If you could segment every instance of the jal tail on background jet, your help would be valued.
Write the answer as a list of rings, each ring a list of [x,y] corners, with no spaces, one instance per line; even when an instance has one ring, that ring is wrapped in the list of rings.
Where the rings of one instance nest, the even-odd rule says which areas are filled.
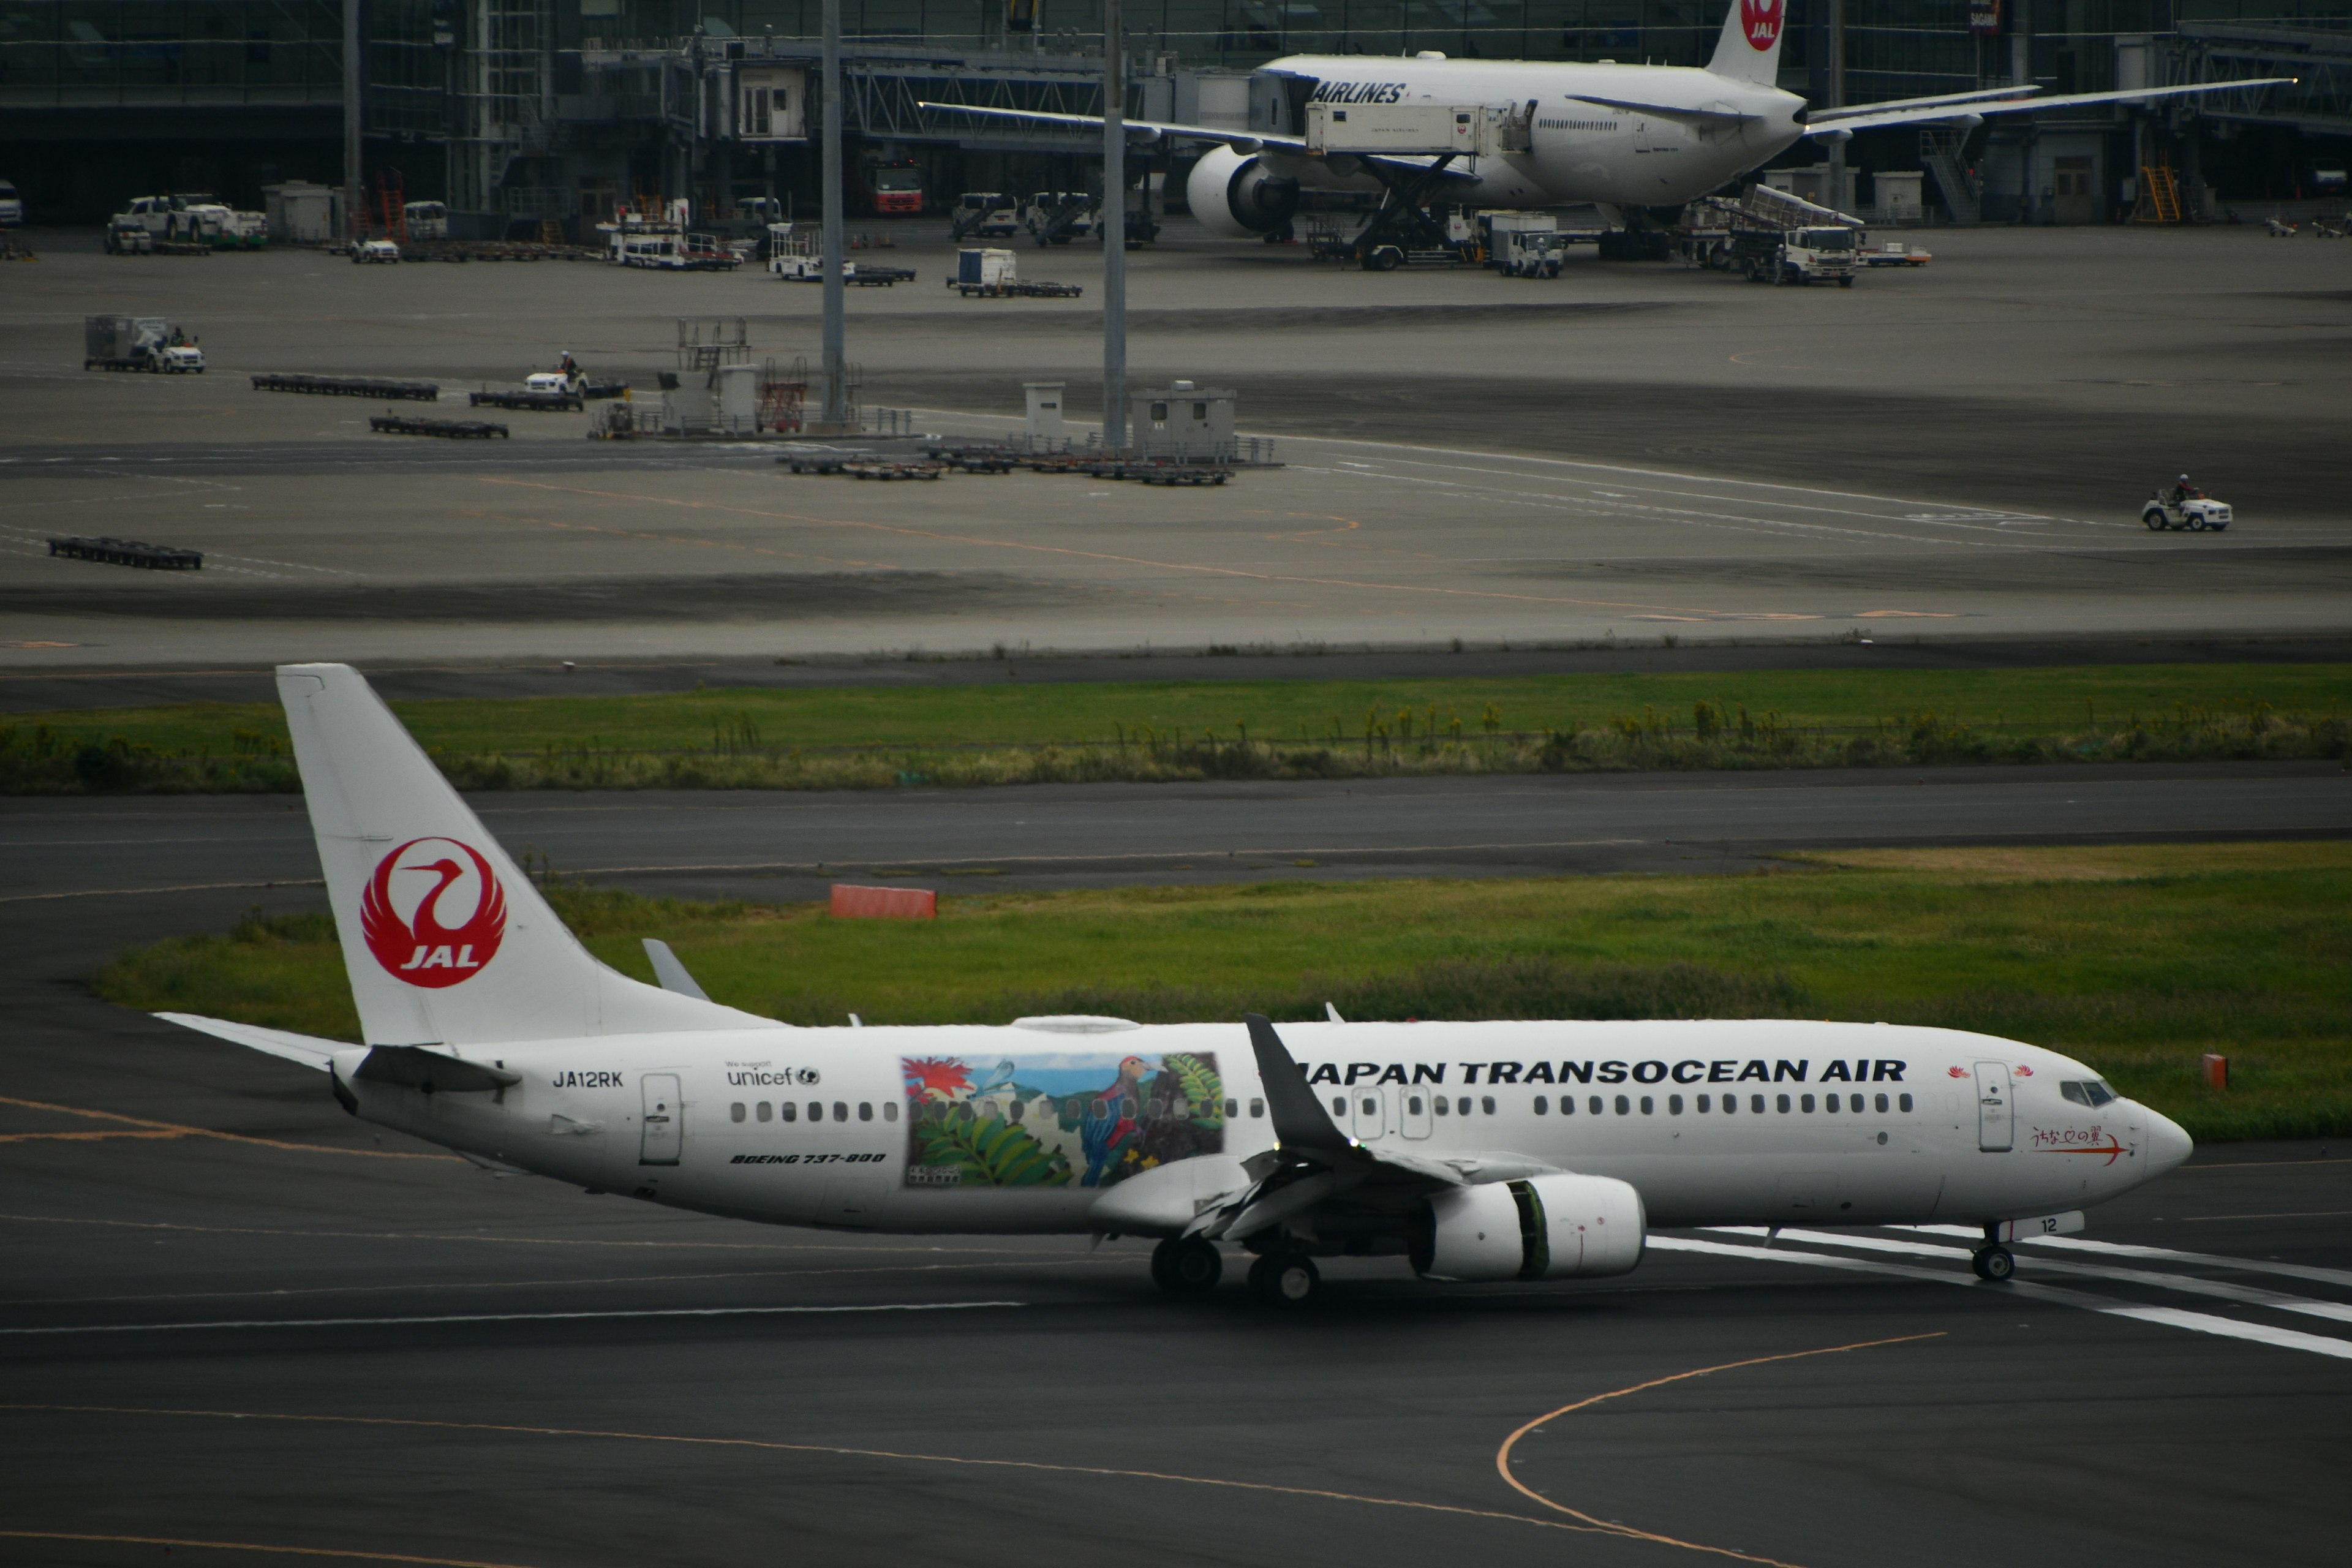
[[[777,1027],[773,1021],[629,978],[604,965],[577,941],[360,674],[344,664],[280,666],[278,681],[364,1039],[373,1045],[471,1044],[656,1032]]]
[[[1780,51],[1784,30],[1786,0],[1732,0],[1715,51],[1706,69],[1716,75],[1772,87],[1776,85]]]

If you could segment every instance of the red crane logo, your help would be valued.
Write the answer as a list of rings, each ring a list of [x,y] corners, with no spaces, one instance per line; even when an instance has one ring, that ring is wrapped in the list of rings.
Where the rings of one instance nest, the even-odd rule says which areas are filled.
[[[501,886],[486,857],[467,844],[450,838],[426,837],[404,843],[380,860],[362,896],[362,938],[380,964],[396,978],[419,987],[442,988],[462,983],[487,966],[498,951],[507,924],[507,901]]]
[[[1768,51],[1778,42],[1783,22],[1785,0],[1739,0],[1742,29],[1752,47],[1759,52]]]

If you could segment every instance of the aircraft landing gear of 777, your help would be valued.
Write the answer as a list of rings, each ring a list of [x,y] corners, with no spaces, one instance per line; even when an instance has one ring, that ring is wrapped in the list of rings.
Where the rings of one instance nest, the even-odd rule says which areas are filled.
[[[1155,1247],[1150,1263],[1153,1281],[1171,1295],[1203,1295],[1214,1289],[1222,1275],[1222,1255],[1212,1242],[1197,1237],[1165,1239]]]
[[[1276,1308],[1297,1308],[1312,1304],[1320,1291],[1319,1270],[1305,1253],[1280,1251],[1259,1257],[1250,1268],[1249,1282],[1254,1294],[1262,1301]]]
[[[1979,1279],[1991,1282],[2007,1282],[2014,1275],[2015,1257],[2007,1247],[1989,1241],[1972,1254],[1972,1269]]]

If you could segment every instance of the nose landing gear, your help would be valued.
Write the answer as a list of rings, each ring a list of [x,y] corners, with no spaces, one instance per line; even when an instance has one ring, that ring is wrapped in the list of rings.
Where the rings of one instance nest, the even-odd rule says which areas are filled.
[[[1995,1226],[1988,1223],[1984,1243],[1972,1254],[1971,1266],[1977,1277],[1989,1282],[2006,1282],[2013,1277],[2016,1263],[2013,1252],[1998,1239]]]

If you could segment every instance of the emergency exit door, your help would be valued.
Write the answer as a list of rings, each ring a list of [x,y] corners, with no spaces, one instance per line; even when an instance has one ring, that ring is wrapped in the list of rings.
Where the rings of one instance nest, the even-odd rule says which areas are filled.
[[[682,1142],[682,1108],[677,1074],[647,1074],[642,1078],[643,1111],[640,1164],[677,1164]]]
[[[2013,1147],[2013,1111],[2010,1070],[2005,1063],[1979,1061],[1974,1067],[1979,1131],[1980,1152],[2009,1152]]]

